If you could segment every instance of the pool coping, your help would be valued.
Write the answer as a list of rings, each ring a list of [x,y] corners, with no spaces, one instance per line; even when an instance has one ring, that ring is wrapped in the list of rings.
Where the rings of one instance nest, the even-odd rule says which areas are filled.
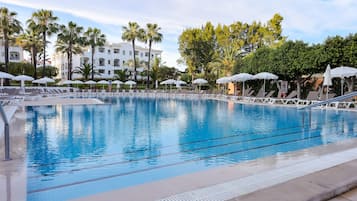
[[[150,201],[165,200],[175,201],[198,200],[197,195],[207,195],[211,192],[215,192],[214,195],[219,192],[224,192],[222,195],[226,194],[227,185],[238,180],[246,182],[248,177],[254,180],[257,176],[262,177],[266,174],[272,174],[272,171],[282,171],[286,168],[292,167],[295,165],[301,165],[308,164],[314,160],[321,160],[321,157],[328,156],[337,152],[349,151],[357,145],[357,139],[353,139],[337,143],[286,153],[231,165],[223,166],[193,173],[187,174],[153,182],[101,193],[76,199],[73,201],[93,201],[102,200],[113,201],[120,197],[125,197],[126,200],[135,201]],[[280,178],[279,183],[297,179],[311,173],[306,170],[306,174],[297,176],[297,178],[285,177]],[[253,193],[258,192],[262,189],[271,186],[264,184],[265,185],[251,183],[252,187],[259,187]],[[199,197],[201,201],[210,200],[221,200],[214,196],[214,198],[207,196],[206,199]],[[253,192],[245,191],[247,192],[230,198],[231,199]],[[333,164],[337,166],[342,164]]]

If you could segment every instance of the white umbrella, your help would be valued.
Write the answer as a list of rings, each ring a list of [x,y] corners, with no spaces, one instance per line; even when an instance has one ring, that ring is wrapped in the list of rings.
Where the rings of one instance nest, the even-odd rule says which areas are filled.
[[[47,83],[54,83],[55,81],[55,80],[48,77],[44,77],[40,79],[42,82]]]
[[[236,74],[232,76],[231,77],[231,81],[236,82],[244,82],[242,83],[243,85],[242,96],[244,96],[245,92],[245,81],[250,80],[254,79],[253,78],[253,75],[246,73],[238,73],[240,74]]]
[[[123,82],[119,80],[116,80],[111,83],[116,84],[120,84],[118,85],[123,84]]]
[[[92,80],[87,80],[89,81],[85,81],[84,84],[90,85],[90,90],[92,90],[92,85],[96,85],[94,84],[98,83]]]
[[[116,80],[111,83],[116,84],[117,84],[117,88],[119,89],[121,84],[123,84],[123,82],[119,80]]]
[[[262,79],[264,80],[263,91],[265,96],[265,84],[266,80],[277,79],[278,79],[278,76],[274,74],[267,72],[263,72],[259,73],[253,76],[253,79]]]
[[[208,82],[208,81],[204,79],[200,78],[193,80],[192,84],[193,83],[194,84],[198,84],[199,86],[199,91],[201,86],[201,85],[209,83]]]
[[[357,68],[350,67],[344,66],[340,66],[342,67],[337,67],[333,69],[331,69],[331,77],[334,78],[344,78],[348,77],[355,76],[357,75]]]
[[[171,91],[171,85],[176,84],[176,80],[172,79],[170,79],[160,82],[160,85],[170,85],[170,88],[169,88]]]
[[[24,89],[25,85],[24,82],[27,81],[33,81],[34,79],[33,77],[25,75],[20,75],[16,76],[12,79],[16,81],[21,81],[21,88],[23,88],[23,92],[25,92],[25,87]]]
[[[90,80],[83,83],[85,84],[92,85],[96,84],[96,82],[92,80]]]
[[[350,77],[355,76],[357,75],[357,69],[352,67],[342,66],[340,67],[336,67],[338,68],[331,69],[331,78],[341,78],[341,95],[343,95],[343,90],[344,80],[346,77]]]
[[[170,79],[160,82],[161,85],[169,85],[176,84],[176,80],[172,79]]]
[[[0,71],[0,78],[5,79],[10,79],[14,78],[14,76],[8,73]]]
[[[78,87],[78,84],[82,84],[84,83],[80,80],[73,80],[72,79],[71,84],[76,84],[76,87]]]
[[[104,85],[108,85],[109,83],[109,82],[105,80],[101,80],[96,83],[98,84],[102,84],[103,85],[102,88],[104,91]]]
[[[216,80],[217,85],[218,84],[226,84],[230,82],[231,82],[231,78],[229,77],[223,77]]]
[[[188,84],[184,81],[180,80],[176,80],[176,84],[175,82],[176,86],[176,88],[180,88],[181,85],[185,85]]]
[[[330,65],[328,64],[324,74],[323,76],[324,76],[323,86],[326,86],[327,88],[326,99],[328,99],[329,86],[333,85],[332,84],[331,71]]]
[[[1,90],[3,87],[3,79],[10,79],[14,78],[14,76],[8,73],[0,71],[1,86]]]
[[[132,85],[136,85],[136,82],[131,80],[126,81],[124,84],[129,85],[130,85],[130,88],[132,88]]]
[[[200,78],[193,80],[193,82],[191,83],[201,85],[209,83],[208,82],[208,81],[204,79]]]
[[[176,83],[176,85],[186,85],[187,83],[186,82],[181,80],[177,80]]]
[[[75,81],[72,80],[71,84],[83,84],[83,82],[79,80],[73,80]]]
[[[63,84],[65,84],[70,85],[68,84],[73,84],[73,81],[71,80],[66,80],[61,83]]]
[[[39,79],[38,78],[37,82],[34,83],[45,84],[46,86],[47,88],[47,83],[53,83],[56,81],[52,79],[47,77],[44,77]],[[33,83],[35,82],[33,81],[32,81]]]

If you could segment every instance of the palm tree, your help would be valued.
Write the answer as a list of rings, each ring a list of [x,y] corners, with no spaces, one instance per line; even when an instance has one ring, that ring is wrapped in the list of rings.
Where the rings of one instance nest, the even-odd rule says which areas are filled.
[[[83,27],[77,26],[77,24],[71,21],[69,21],[67,28],[64,24],[59,27],[60,32],[57,36],[56,47],[56,52],[59,52],[66,53],[67,57],[68,65],[68,79],[71,80],[72,78],[72,58],[73,54],[80,54],[82,51],[81,45],[83,44],[81,34],[83,30]]]
[[[160,58],[156,57],[155,57],[153,61],[152,69],[151,73],[151,77],[153,81],[153,85],[154,87],[157,80],[158,80],[160,68],[161,62]]]
[[[88,80],[89,76],[93,74],[99,74],[99,73],[95,71],[93,73],[92,69],[93,70],[90,64],[86,63],[81,66],[83,67],[77,67],[77,69],[73,72],[81,74],[84,79],[87,80]]]
[[[29,52],[30,52],[31,58],[31,62],[33,66],[34,70],[33,78],[37,79],[37,60],[38,52],[41,51],[42,41],[41,43],[41,38],[39,34],[36,29],[31,28],[33,27],[28,27],[23,34],[20,35],[17,39],[16,43],[20,46],[25,50]]]
[[[129,27],[123,26],[122,40],[131,42],[132,44],[133,52],[134,70],[134,77],[135,83],[137,80],[137,78],[136,73],[137,75],[136,68],[137,64],[136,64],[135,45],[135,40],[137,39],[141,41],[143,41],[145,40],[144,35],[144,30],[135,22],[130,22],[129,21],[128,26]]]
[[[106,38],[104,34],[102,34],[100,30],[96,28],[91,28],[89,27],[87,31],[84,33],[85,39],[85,44],[90,46],[91,48],[91,68],[92,68],[91,72],[92,72],[91,78],[93,81],[94,77],[94,61],[95,47],[104,45],[106,41]]]
[[[27,23],[30,27],[34,27],[35,28],[41,33],[42,38],[42,42],[43,48],[42,46],[43,54],[43,63],[42,76],[45,76],[46,54],[46,49],[47,41],[45,37],[50,36],[58,31],[58,26],[56,22],[59,19],[55,16],[54,16],[52,11],[42,9],[38,11],[33,13],[31,19],[28,20]]]
[[[9,41],[11,40],[13,35],[18,33],[22,30],[20,22],[16,18],[18,13],[9,11],[6,7],[1,7],[0,10],[0,39],[3,40],[4,44],[5,60],[5,71],[8,72],[9,64]],[[8,79],[6,79],[6,83],[4,84],[8,85],[9,83]]]
[[[151,53],[152,43],[155,42],[161,42],[163,37],[163,35],[159,32],[161,28],[156,24],[154,24],[148,23],[147,26],[145,36],[146,41],[149,43],[149,51],[147,67],[147,88],[149,88],[149,77],[150,65]]]
[[[127,78],[127,71],[129,70],[125,69],[122,69],[124,70],[119,70],[115,71],[115,79],[120,79],[118,80],[125,81]]]

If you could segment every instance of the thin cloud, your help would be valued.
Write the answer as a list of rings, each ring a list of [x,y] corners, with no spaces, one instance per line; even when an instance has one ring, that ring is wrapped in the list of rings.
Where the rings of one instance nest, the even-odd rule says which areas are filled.
[[[123,1],[125,0],[108,0],[104,3],[99,0],[84,1],[80,0],[75,1],[71,0],[52,1],[38,0],[13,0],[9,3],[8,0],[0,0],[2,2],[36,9],[41,8],[49,9],[62,12],[104,24],[113,25],[120,27],[127,24],[130,21],[135,21],[144,26],[148,22],[157,23],[162,29],[164,36],[168,35],[162,43],[162,48],[166,48],[171,52],[165,53],[167,49],[163,49],[165,57],[169,57],[169,65],[174,65],[179,56],[178,52],[172,52],[172,45],[177,49],[177,39],[179,35],[185,28],[192,27],[198,27],[210,21],[214,24],[222,23],[229,24],[238,21],[250,22],[255,21],[267,22],[275,13],[279,13],[284,17],[283,26],[283,34],[288,35],[290,40],[299,39],[309,42],[322,42],[325,38],[327,33],[342,33],[355,32],[357,29],[357,16],[356,12],[357,8],[357,4],[355,0],[299,0],[301,1],[289,0],[280,1],[272,0],[242,0],[238,1],[224,0],[197,0],[193,1],[179,0],[170,0],[166,1],[156,0],[149,1],[141,0]],[[118,35],[122,34],[120,28],[118,28]]]

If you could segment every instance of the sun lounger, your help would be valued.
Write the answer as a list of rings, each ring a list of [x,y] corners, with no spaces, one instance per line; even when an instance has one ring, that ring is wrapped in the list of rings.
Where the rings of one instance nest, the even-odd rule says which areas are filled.
[[[305,100],[301,99],[302,100],[298,100],[297,104],[300,105],[307,105],[315,103],[320,101],[319,98],[319,92],[317,91],[310,91],[308,94],[308,95]]]

